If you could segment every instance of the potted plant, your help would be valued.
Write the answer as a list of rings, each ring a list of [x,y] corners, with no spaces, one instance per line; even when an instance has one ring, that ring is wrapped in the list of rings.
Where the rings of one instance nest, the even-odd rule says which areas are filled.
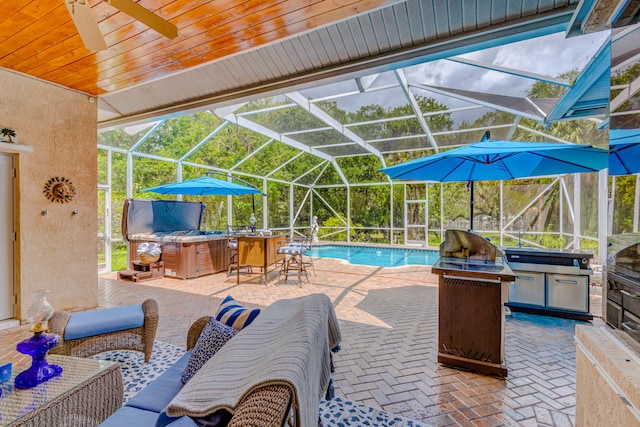
[[[1,134],[5,137],[5,141],[11,143],[13,143],[12,137],[16,137],[16,133],[13,129],[7,128],[1,128],[0,130],[0,134]]]

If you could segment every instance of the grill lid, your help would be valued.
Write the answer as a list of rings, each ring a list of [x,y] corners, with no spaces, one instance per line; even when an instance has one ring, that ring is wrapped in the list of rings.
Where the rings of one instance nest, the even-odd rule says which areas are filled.
[[[609,237],[608,260],[608,269],[636,280],[640,281],[640,233],[628,233],[624,234],[620,234]]]

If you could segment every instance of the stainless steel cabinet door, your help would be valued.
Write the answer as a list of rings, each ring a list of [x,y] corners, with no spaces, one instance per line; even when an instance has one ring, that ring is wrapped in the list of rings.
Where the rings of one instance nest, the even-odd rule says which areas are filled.
[[[551,308],[565,309],[580,312],[589,312],[589,276],[581,276],[557,274],[547,274],[547,306]]]
[[[545,274],[536,272],[524,271],[513,271],[516,276],[516,280],[509,285],[508,298],[509,303],[524,304],[545,307]]]

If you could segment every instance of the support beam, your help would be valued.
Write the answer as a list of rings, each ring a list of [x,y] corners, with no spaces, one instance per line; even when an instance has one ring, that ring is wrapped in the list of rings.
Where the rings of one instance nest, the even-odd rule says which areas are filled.
[[[598,231],[598,262],[603,266],[607,260],[607,250],[608,246],[607,235],[607,223],[608,175],[608,170],[605,169],[598,172]]]
[[[354,133],[317,106],[309,102],[310,101],[298,92],[290,92],[285,94],[286,97],[290,99],[313,116],[326,123],[332,128],[371,153],[378,157],[382,163],[382,167],[386,167],[385,161],[381,153],[375,148],[367,143]]]
[[[396,69],[394,73],[406,97],[414,112],[416,117],[427,137],[436,154],[439,152],[439,148],[425,119],[422,111],[418,103],[416,98],[410,89],[405,75],[402,69]]]
[[[255,132],[263,135],[305,152],[309,153],[324,160],[332,161],[333,159],[330,155],[303,144],[290,138],[277,133],[274,131],[238,115],[231,113],[224,117],[224,119]]]
[[[581,175],[577,173],[573,174],[574,182],[574,189],[573,202],[575,214],[574,219],[573,238],[574,236],[573,248],[578,251],[581,249],[581,244],[580,240],[581,232]]]
[[[571,82],[566,80],[526,71],[497,65],[465,58],[461,57],[452,57],[445,59],[448,61],[459,63],[485,69],[516,76],[523,77],[566,87],[571,87]]]

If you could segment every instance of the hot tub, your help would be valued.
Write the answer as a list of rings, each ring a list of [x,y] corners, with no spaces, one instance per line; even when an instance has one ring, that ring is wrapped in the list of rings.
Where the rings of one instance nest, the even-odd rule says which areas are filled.
[[[227,237],[223,232],[199,230],[204,206],[201,202],[164,201],[152,200],[126,199],[123,211],[123,220],[122,229],[123,235],[128,242],[128,260],[130,265],[139,259],[137,249],[140,244],[147,242],[157,242],[161,244],[162,250],[161,260],[164,264],[166,275],[184,279],[193,278],[228,270],[228,258]]]

